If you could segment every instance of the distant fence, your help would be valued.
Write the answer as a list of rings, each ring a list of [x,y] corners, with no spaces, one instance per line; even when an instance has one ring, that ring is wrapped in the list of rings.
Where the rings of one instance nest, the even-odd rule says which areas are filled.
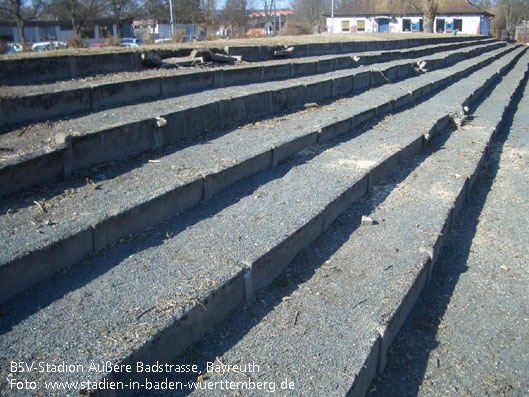
[[[529,21],[525,21],[523,25],[518,26],[516,29],[515,39],[519,42],[525,43],[529,43]]]
[[[499,40],[508,41],[516,41],[520,42],[525,43],[529,42],[529,23],[527,27],[523,26],[521,27],[517,27],[514,31],[504,30],[490,30],[489,35]]]

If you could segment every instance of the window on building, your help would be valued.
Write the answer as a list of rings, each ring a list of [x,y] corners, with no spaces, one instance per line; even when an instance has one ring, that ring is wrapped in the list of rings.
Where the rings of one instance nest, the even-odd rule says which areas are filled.
[[[454,19],[453,22],[453,29],[459,31],[457,32],[461,32],[462,30],[462,24],[463,20],[461,19]]]
[[[40,37],[42,41],[53,41],[57,40],[55,26],[40,26],[39,29]]]
[[[438,33],[443,33],[445,30],[445,20],[443,19],[438,19],[436,20],[435,31]]]
[[[341,22],[342,28],[342,32],[349,32],[350,30],[350,21],[343,21]]]
[[[402,30],[403,32],[407,32],[411,31],[411,20],[409,19],[403,19],[402,22]]]
[[[82,38],[92,39],[95,38],[94,26],[85,26],[81,28],[80,34]]]
[[[112,25],[99,25],[99,37],[101,38],[105,38],[112,37],[113,35],[113,30]]]
[[[357,30],[358,32],[362,32],[365,31],[365,20],[360,20],[358,21],[357,22]]]

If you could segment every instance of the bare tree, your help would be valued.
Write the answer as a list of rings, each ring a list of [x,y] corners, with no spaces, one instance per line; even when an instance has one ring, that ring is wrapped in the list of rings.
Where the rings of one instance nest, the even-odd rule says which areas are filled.
[[[529,0],[500,0],[500,6],[502,7],[503,15],[505,19],[506,29],[510,34],[514,34],[515,29],[520,23],[520,22],[529,18]]]
[[[24,34],[24,28],[26,23],[37,18],[42,11],[45,5],[44,0],[32,0],[30,3],[23,0],[0,0],[0,12],[11,20],[14,20],[17,26],[20,38],[22,48],[26,50],[26,42]]]
[[[118,37],[121,37],[122,27],[125,22],[135,17],[139,12],[140,8],[139,4],[137,0],[105,0],[105,9],[108,15],[112,16],[113,20],[117,27],[117,33]]]
[[[82,28],[90,22],[97,18],[100,14],[101,5],[98,0],[53,0],[50,4],[50,11],[53,16],[60,20],[71,22],[75,37],[80,37]]]
[[[146,14],[149,19],[153,20],[153,24],[152,30],[153,28],[152,36],[154,37],[155,32],[154,31],[156,25],[161,19],[166,19],[169,14],[168,8],[169,10],[168,2],[165,0],[144,0],[144,10]]]
[[[214,32],[216,27],[216,4],[215,0],[200,0],[200,6],[202,13],[204,23],[205,27],[205,33],[207,37],[209,31]]]
[[[275,0],[261,0],[265,17],[266,22],[270,22],[272,20],[272,16],[274,12],[275,8]]]
[[[434,33],[434,23],[437,13],[439,6],[439,2],[444,0],[423,0],[422,8],[424,24],[424,28],[425,32],[430,33]]]
[[[301,21],[309,24],[314,27],[315,26],[323,26],[323,14],[330,11],[331,5],[331,0],[294,0],[293,6],[295,10],[296,18]]]
[[[248,21],[248,11],[247,9],[248,5],[247,0],[226,0],[225,7],[223,11],[223,18],[226,24],[232,27],[232,29],[236,29],[237,33],[241,37],[245,35]]]
[[[195,24],[201,21],[202,17],[202,12],[200,8],[200,0],[177,0],[173,2],[173,6],[174,20],[178,23],[190,23]]]

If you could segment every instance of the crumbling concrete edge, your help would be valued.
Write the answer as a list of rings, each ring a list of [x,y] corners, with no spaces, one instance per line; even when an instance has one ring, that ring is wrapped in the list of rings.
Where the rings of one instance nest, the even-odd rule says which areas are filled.
[[[96,224],[71,235],[62,238],[41,249],[22,255],[16,259],[0,266],[0,302],[26,289],[41,279],[45,278],[65,267],[77,262],[89,253],[97,251],[125,235],[137,232],[166,218],[174,216],[202,200],[207,200],[214,194],[238,180],[267,168],[271,168],[300,148],[300,142],[311,144],[317,135],[309,133],[304,140],[299,138],[272,149],[244,162],[245,166],[236,164],[229,169],[220,171],[218,176],[199,178],[167,191],[154,198],[105,219]],[[351,130],[382,111],[390,112],[397,101],[390,99],[386,105],[381,105],[354,115],[350,119],[333,122],[320,128],[317,133],[318,142],[323,142]],[[370,172],[370,176],[366,181],[366,190],[386,174],[386,167],[393,168],[405,156],[409,156],[412,149],[408,147],[402,149],[399,155],[386,161],[386,166],[380,166]],[[473,71],[489,64],[503,54],[496,55],[473,65],[469,68],[458,73],[442,78],[442,87],[465,76]],[[26,273],[38,263],[37,277],[27,278],[17,277],[21,272]],[[332,222],[327,214],[321,227],[326,229]],[[420,137],[417,146],[424,146],[424,137]],[[524,52],[520,52],[509,64],[513,64]],[[446,116],[436,122],[446,124]],[[261,286],[260,280],[254,280],[253,285]],[[492,84],[493,80],[489,79],[483,84]],[[429,133],[430,137],[436,132],[435,128]],[[404,93],[404,97],[411,99],[410,95]],[[423,96],[429,92],[424,90]],[[408,103],[399,101],[403,105]],[[19,280],[18,284],[12,280]],[[468,98],[476,98],[472,95]]]
[[[158,331],[157,335],[149,340],[141,347],[124,359],[122,363],[169,361],[183,352],[186,347],[198,340],[225,315],[242,303],[257,290],[271,283],[300,251],[313,242],[340,213],[368,192],[368,181],[371,177],[372,169],[325,209],[255,262],[241,264],[241,272],[205,298],[169,327]],[[419,273],[410,291],[404,298],[402,307],[394,318],[389,320],[389,326],[376,337],[362,369],[357,375],[347,395],[362,396],[366,393],[371,382],[381,368],[389,346],[387,342],[395,336],[405,317],[415,302],[420,291],[428,279],[428,273],[433,265],[432,254],[424,256],[423,268]],[[395,162],[405,150],[407,158],[415,154],[409,147],[414,147],[418,152],[424,150],[426,141],[421,135],[411,144],[381,162],[376,168],[384,170],[377,180],[388,174],[394,169]],[[446,232],[450,226],[454,212],[461,206],[462,200],[458,196],[441,232]],[[446,115],[436,121],[429,132],[436,133],[446,126],[450,116]],[[462,182],[460,196],[468,193],[469,179]],[[114,381],[120,381],[119,374],[109,374],[108,379]],[[443,233],[433,248],[438,252]],[[227,300],[227,304],[218,297],[222,294]],[[214,308],[221,310],[222,315],[216,315]],[[509,62],[511,66],[517,62],[518,57]],[[502,67],[498,74],[504,73],[506,69]],[[184,342],[175,344],[181,337]],[[101,391],[99,395],[111,395]],[[339,207],[334,204],[341,201]],[[326,223],[324,218],[331,218]]]
[[[444,243],[447,235],[453,225],[454,220],[466,199],[469,197],[471,189],[477,179],[485,161],[489,146],[496,135],[506,114],[512,106],[513,98],[520,93],[529,78],[529,72],[527,69],[522,78],[520,78],[508,106],[506,106],[502,115],[496,125],[492,127],[489,141],[483,144],[482,155],[476,163],[473,174],[461,181],[459,193],[455,199],[432,250],[424,255],[418,272],[409,289],[396,309],[386,323],[379,326],[377,342],[373,344],[362,369],[355,379],[348,395],[353,396],[364,396],[367,392],[375,377],[382,374],[386,365],[388,352],[390,347],[416,303],[420,294],[430,281],[432,272]],[[495,76],[499,78],[514,66],[512,62],[499,70]],[[489,79],[485,84],[488,88],[496,79]],[[474,101],[478,98],[477,94],[465,102],[467,103]],[[516,62],[526,51],[525,49],[514,61]],[[477,90],[482,93],[483,89]],[[453,124],[456,121],[452,119]]]
[[[36,153],[9,161],[0,167],[0,195],[4,196],[41,182],[63,175],[69,175],[72,171],[120,157],[133,155],[171,143],[183,138],[202,133],[203,129],[211,129],[222,127],[227,119],[240,122],[250,117],[258,117],[284,110],[285,107],[294,108],[309,102],[316,102],[320,100],[351,93],[382,85],[388,82],[414,75],[413,62],[403,62],[383,70],[358,72],[351,72],[350,76],[331,78],[314,83],[299,86],[303,92],[298,92],[297,86],[246,95],[203,105],[212,107],[205,113],[202,107],[183,110],[159,116],[168,122],[161,125],[154,119],[146,119],[84,134],[72,136],[68,147],[70,157],[53,156],[53,151],[46,154],[48,160],[46,168],[41,167],[43,161]],[[463,54],[457,57],[452,57],[446,62],[436,62],[429,70],[447,66],[459,60],[467,54]],[[207,114],[208,118],[200,117],[201,123],[189,123],[198,113]],[[487,48],[469,50],[472,55],[481,55]],[[287,98],[282,100],[276,97],[280,91],[286,92]],[[495,58],[515,49],[511,46]],[[201,130],[200,125],[206,121],[212,122]],[[348,79],[352,79],[352,84],[341,84]],[[183,128],[187,119],[189,127]],[[342,89],[350,86],[350,91]],[[178,129],[170,127],[178,124]],[[127,145],[119,144],[127,141]],[[120,149],[116,156],[116,148]],[[47,173],[40,173],[45,169]]]
[[[432,55],[440,51],[444,52],[466,47],[470,45],[484,45],[489,51],[506,44],[488,40],[483,44],[474,41],[446,44],[440,49],[433,47],[407,50],[403,52],[385,52],[356,56],[348,55],[330,59],[313,60],[299,63],[294,61],[282,64],[254,66],[248,66],[210,71],[201,71],[163,77],[147,77],[114,83],[100,83],[87,87],[9,98],[2,98],[5,116],[0,117],[0,129],[25,123],[42,121],[74,114],[82,114],[115,107],[124,103],[152,99],[161,99],[217,87],[258,83],[304,76],[378,63]],[[26,112],[29,107],[32,112]],[[479,47],[473,49],[479,51]]]

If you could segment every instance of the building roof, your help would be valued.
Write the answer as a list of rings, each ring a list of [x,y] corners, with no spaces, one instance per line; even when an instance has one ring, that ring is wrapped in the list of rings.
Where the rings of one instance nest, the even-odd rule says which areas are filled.
[[[422,0],[353,0],[344,6],[335,10],[333,15],[338,17],[345,16],[398,16],[423,15],[422,6]],[[437,15],[482,15],[493,16],[485,11],[484,11],[465,0],[439,0]],[[325,14],[325,16],[330,16],[330,14]]]

